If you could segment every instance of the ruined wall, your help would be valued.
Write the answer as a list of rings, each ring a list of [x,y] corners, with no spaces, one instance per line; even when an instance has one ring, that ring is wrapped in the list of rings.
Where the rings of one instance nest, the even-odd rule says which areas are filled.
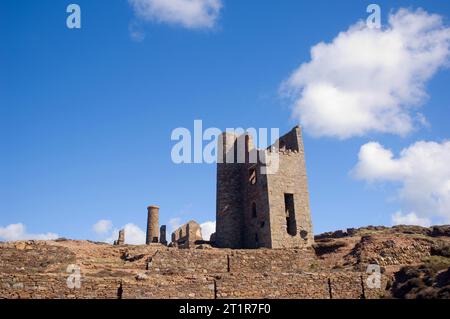
[[[235,145],[237,137],[233,134],[224,133],[219,137],[218,148],[217,178],[216,211],[216,228],[215,243],[217,247],[226,248],[241,248],[243,245],[242,239],[244,219],[243,218],[243,203],[241,183],[241,166],[238,164],[227,164],[227,156],[230,161],[234,162],[236,149]]]
[[[243,240],[243,248],[272,248],[269,200],[267,189],[267,175],[261,173],[261,163],[252,163],[247,161],[242,168],[241,178],[243,202],[243,209],[242,214],[244,215]],[[253,153],[252,155],[257,159],[258,153],[253,144],[251,136],[246,136],[246,154]]]
[[[279,166],[278,174],[267,175],[271,224],[272,248],[299,247],[313,244],[313,235],[310,210],[308,184],[306,172],[305,156],[300,128],[297,127],[280,139]],[[285,194],[292,194],[295,213],[295,228],[289,235],[287,228]]]
[[[193,221],[189,221],[189,222],[183,225],[176,230],[172,234],[172,241],[171,245],[175,247],[186,249],[189,248],[195,248],[195,244],[199,241],[202,241],[201,226],[197,222]]]

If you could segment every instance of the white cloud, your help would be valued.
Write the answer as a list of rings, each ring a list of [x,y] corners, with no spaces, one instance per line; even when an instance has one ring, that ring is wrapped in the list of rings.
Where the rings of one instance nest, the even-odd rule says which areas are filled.
[[[311,62],[302,64],[281,86],[281,90],[295,100],[293,113],[300,121],[305,130],[315,136],[328,136],[343,139],[355,136],[362,136],[371,132],[377,132],[404,135],[412,131],[417,123],[426,123],[426,119],[415,111],[426,99],[425,84],[442,66],[448,66],[450,51],[450,28],[444,26],[441,16],[430,14],[421,9],[414,11],[401,9],[389,16],[389,25],[382,29],[368,28],[363,22],[359,22],[340,34],[330,43],[319,43],[311,49]]]
[[[372,182],[394,182],[394,186],[399,184],[398,197],[404,212],[412,212],[404,216],[399,214],[393,216],[398,220],[413,220],[424,223],[434,218],[439,222],[448,223],[450,220],[450,141],[440,143],[420,141],[401,151],[399,156],[395,158],[391,150],[386,149],[378,143],[374,142],[368,143],[362,146],[359,153],[359,160],[352,173],[355,178]]]
[[[141,42],[145,40],[146,35],[142,29],[141,28],[139,24],[135,22],[131,22],[129,25],[129,32],[131,39],[135,41],[136,42]]]
[[[173,218],[171,218],[168,223],[169,228],[168,229],[168,234],[171,234],[176,230],[182,225],[181,222],[181,218],[177,217]]]
[[[202,236],[204,240],[209,240],[212,233],[213,234],[215,232],[216,228],[216,222],[214,221],[208,221],[200,225],[201,227]]]
[[[0,227],[0,239],[6,241],[30,240],[53,240],[59,237],[57,234],[53,233],[37,234],[33,234],[27,233],[25,224],[19,223],[17,224],[11,224],[5,227]]]
[[[392,215],[392,221],[394,225],[416,225],[420,226],[427,227],[431,226],[431,222],[430,219],[426,218],[419,218],[415,213],[411,213],[403,215],[402,212],[396,212],[396,213]]]
[[[183,27],[191,29],[210,28],[214,27],[218,18],[223,5],[221,0],[129,0],[129,2],[133,8],[136,15],[141,19],[174,25],[179,25]]]
[[[146,233],[138,226],[132,223],[127,223],[124,227],[120,228],[125,230],[125,244],[134,245],[142,245],[146,243]],[[110,237],[105,240],[105,242],[109,243],[113,243],[114,241],[118,239],[119,231],[119,229],[114,229],[112,232]]]
[[[93,226],[94,231],[98,234],[103,234],[107,233],[111,230],[113,225],[111,221],[109,220],[100,220],[95,224]]]

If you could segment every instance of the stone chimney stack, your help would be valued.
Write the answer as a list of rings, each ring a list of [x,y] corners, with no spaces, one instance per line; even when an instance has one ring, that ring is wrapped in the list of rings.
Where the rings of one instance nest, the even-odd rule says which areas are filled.
[[[148,209],[148,218],[147,227],[146,244],[148,245],[152,243],[158,243],[159,241],[159,207],[157,206],[149,206]]]
[[[160,228],[160,243],[166,246],[167,246],[166,231],[166,225],[162,225]]]

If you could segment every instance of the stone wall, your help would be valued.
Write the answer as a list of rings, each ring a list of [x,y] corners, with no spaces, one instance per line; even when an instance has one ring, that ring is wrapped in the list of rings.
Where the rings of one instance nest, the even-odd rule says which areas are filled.
[[[242,273],[243,272],[253,272],[268,273],[277,272],[295,273],[305,271],[309,271],[317,267],[316,259],[312,250],[305,249],[303,250],[282,250],[260,249],[258,250],[243,250],[231,251],[229,255],[230,272]]]
[[[288,149],[279,152],[279,169],[278,174],[268,175],[268,188],[270,208],[270,217],[272,244],[272,248],[280,248],[309,246],[314,243],[310,211],[308,186],[303,145],[300,128],[297,127],[288,134],[289,138],[298,140],[298,150],[294,149]],[[287,233],[287,225],[285,203],[285,194],[293,194],[296,225],[295,233],[291,234]]]
[[[267,175],[261,173],[261,165],[251,164],[247,164],[242,168],[241,177],[241,181],[243,197],[243,209],[241,213],[244,215],[243,236],[243,247],[248,248],[272,248],[271,225],[269,199],[269,195],[267,191]],[[254,185],[251,181],[253,175],[257,182]]]
[[[241,181],[241,165],[237,164],[231,164],[227,163],[227,157],[234,161],[235,157],[235,146],[237,135],[225,133],[220,136],[218,144],[218,152],[216,198],[216,226],[215,243],[217,247],[226,248],[243,248],[243,242],[242,238],[244,221],[243,216],[243,203]]]
[[[233,299],[238,298],[253,299],[258,298],[262,295],[269,299],[273,298],[304,299],[372,299],[383,297],[386,293],[386,285],[387,279],[383,277],[382,284],[380,289],[372,289],[368,288],[366,282],[367,276],[356,272],[335,273],[321,272],[319,273],[256,273],[252,274],[246,273],[239,274],[233,273],[220,276],[216,283],[216,296],[218,299],[229,298]]]
[[[64,273],[59,273],[55,274],[32,274],[22,275],[0,274],[0,298],[15,299],[118,299],[118,289],[120,285],[120,280],[116,278],[104,278],[82,277],[80,289],[70,289],[67,283],[68,274]]]
[[[283,272],[290,273],[306,271],[313,269],[317,270],[317,263],[312,250],[273,250],[269,249],[249,250],[186,250],[167,249],[165,250],[160,250],[153,256],[149,265],[148,270],[153,273],[170,274],[190,273],[213,274],[232,272],[238,273],[251,272]]]
[[[29,274],[65,270],[68,264],[74,263],[76,260],[76,254],[67,248],[58,246],[49,246],[38,242],[31,241],[27,242],[19,242],[12,244],[2,244],[0,248],[0,274]]]
[[[93,298],[108,299],[131,298],[328,298],[378,298],[385,293],[387,279],[384,275],[381,289],[369,289],[365,281],[367,274],[349,269],[332,271],[321,265],[311,249],[269,249],[247,250],[213,249],[184,249],[169,248],[159,244],[148,246],[115,246],[75,241],[43,243],[31,241],[11,244],[0,244],[0,298]],[[71,289],[67,284],[67,280],[73,273],[68,271],[68,265],[80,266],[80,288]]]
[[[329,296],[326,276],[315,274],[290,274],[286,273],[268,274],[261,273],[251,274],[237,274],[233,273],[222,276],[217,282],[217,298],[239,298],[253,299],[263,295],[267,298],[315,299],[328,299]]]
[[[383,278],[381,289],[370,289],[365,282],[366,276],[359,273],[256,273],[245,272],[241,273],[224,273],[213,276],[193,274],[187,276],[179,275],[173,275],[149,274],[138,281],[128,279],[83,277],[80,289],[69,289],[66,282],[66,277],[62,275],[47,274],[41,275],[10,275],[0,274],[0,298],[15,299],[137,299],[151,299],[174,298],[193,299],[254,298],[258,299],[262,297],[267,298],[313,299],[346,299],[379,298],[386,294],[386,278]]]
[[[196,299],[214,299],[214,280],[205,276],[200,275],[180,276],[175,276],[157,275],[150,275],[143,281],[137,282],[127,281],[122,284],[122,298],[125,299]]]
[[[227,255],[225,252],[214,250],[190,250],[168,249],[158,251],[153,257],[148,266],[149,273],[164,274],[174,274],[187,273],[194,274],[196,273],[201,274],[210,274],[227,272],[228,266]]]

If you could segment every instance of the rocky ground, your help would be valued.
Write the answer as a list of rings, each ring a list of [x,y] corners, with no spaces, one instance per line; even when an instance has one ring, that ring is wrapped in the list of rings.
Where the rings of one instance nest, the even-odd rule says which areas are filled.
[[[353,268],[362,270],[370,264],[376,264],[381,266],[381,270],[388,279],[387,290],[388,294],[383,297],[392,298],[443,298],[450,299],[450,226],[436,226],[428,228],[417,226],[371,227],[328,233],[316,236],[315,251],[322,264],[326,264],[335,269]]]
[[[206,244],[198,245],[196,249],[182,250],[156,244],[148,246],[114,246],[102,243],[61,239],[54,241],[28,241],[0,243],[0,298],[203,298],[207,299],[220,298],[450,298],[450,226],[428,227],[397,226],[392,228],[380,227],[369,227],[316,235],[314,247],[307,249],[271,250],[239,250],[217,249]],[[370,284],[371,273],[367,273],[368,265],[379,265],[382,274],[380,285],[374,288]]]

